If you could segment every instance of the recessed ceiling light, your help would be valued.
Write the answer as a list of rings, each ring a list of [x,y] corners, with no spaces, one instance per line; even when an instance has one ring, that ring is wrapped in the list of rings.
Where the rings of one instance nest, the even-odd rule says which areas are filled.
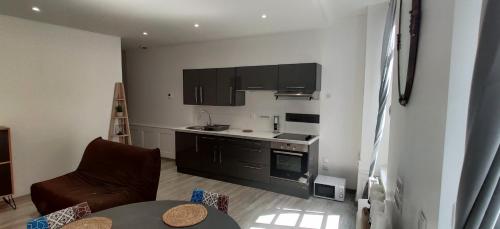
[[[261,17],[262,19],[266,19],[267,17],[267,15],[266,14],[262,14]]]
[[[35,6],[33,6],[32,9],[32,11],[36,12],[40,12],[41,11],[39,7]]]
[[[194,23],[194,27],[198,28],[200,25],[196,23],[195,25]]]
[[[142,35],[144,36],[148,36],[149,35],[148,32],[143,32]]]

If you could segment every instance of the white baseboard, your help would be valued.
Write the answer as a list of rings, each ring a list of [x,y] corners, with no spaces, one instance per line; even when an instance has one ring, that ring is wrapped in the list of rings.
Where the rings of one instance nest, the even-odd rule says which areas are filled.
[[[152,149],[159,148],[161,153],[161,157],[175,159],[175,132],[172,130],[164,127],[158,126],[159,127],[132,124],[131,127],[132,143],[137,146]]]

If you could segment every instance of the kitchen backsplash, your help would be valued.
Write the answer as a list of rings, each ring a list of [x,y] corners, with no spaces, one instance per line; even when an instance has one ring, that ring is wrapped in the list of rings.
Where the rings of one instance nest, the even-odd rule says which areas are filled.
[[[238,107],[201,106],[195,107],[194,111],[195,113],[193,122],[197,124],[206,124],[208,121],[208,114],[201,112],[201,108],[207,111],[211,114],[213,124],[229,124],[232,128],[245,129],[251,129],[255,131],[273,131],[273,115],[280,115],[280,131],[285,132],[311,134],[315,135],[319,134],[319,124],[309,123],[285,122],[285,113],[292,113],[319,114],[319,100],[276,100],[274,96],[274,92],[264,91],[246,91],[246,105]]]

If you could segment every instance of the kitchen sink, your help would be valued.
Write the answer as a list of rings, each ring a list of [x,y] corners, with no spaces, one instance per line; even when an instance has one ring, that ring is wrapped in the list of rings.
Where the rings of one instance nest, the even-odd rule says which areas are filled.
[[[187,129],[196,130],[213,131],[223,131],[229,129],[230,125],[221,125],[213,124],[215,125],[198,126],[193,126],[187,127]]]

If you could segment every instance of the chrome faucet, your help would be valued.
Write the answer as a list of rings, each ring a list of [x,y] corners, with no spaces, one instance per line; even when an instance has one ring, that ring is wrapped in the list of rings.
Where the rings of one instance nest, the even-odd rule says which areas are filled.
[[[212,126],[212,121],[210,113],[206,110],[202,109],[200,109],[201,114],[202,113],[206,113],[207,114],[209,119],[208,126]]]

